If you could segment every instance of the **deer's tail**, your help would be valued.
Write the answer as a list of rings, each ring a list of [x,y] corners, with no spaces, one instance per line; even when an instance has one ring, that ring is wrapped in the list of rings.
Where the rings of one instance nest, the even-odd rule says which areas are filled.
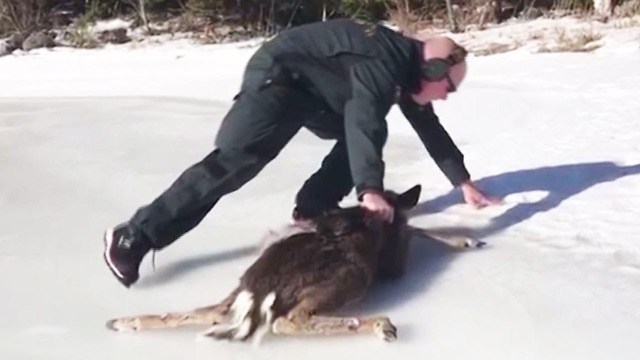
[[[276,298],[275,292],[272,292],[262,298],[255,296],[255,294],[245,289],[239,293],[232,304],[229,312],[226,321],[213,325],[202,334],[208,336],[218,339],[225,339],[237,341],[245,341],[253,337],[253,339],[256,344],[260,342],[263,336],[271,330],[274,319],[274,312],[273,308]]]

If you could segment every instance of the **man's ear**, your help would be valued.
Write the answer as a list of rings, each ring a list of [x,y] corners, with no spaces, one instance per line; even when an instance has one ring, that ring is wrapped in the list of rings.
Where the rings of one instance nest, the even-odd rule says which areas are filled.
[[[418,184],[398,196],[397,203],[398,207],[406,209],[410,209],[414,207],[417,203],[419,199],[421,191],[421,185]]]

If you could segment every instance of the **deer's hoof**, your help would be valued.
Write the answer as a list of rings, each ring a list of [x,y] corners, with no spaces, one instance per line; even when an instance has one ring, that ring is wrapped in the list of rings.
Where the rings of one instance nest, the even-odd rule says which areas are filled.
[[[114,319],[107,321],[105,325],[109,330],[117,332],[132,332],[138,330],[137,322],[132,320],[124,319]]]
[[[374,329],[375,334],[381,339],[385,341],[390,342],[397,340],[397,328],[392,324],[388,318],[384,318],[376,322]]]
[[[485,246],[486,244],[486,242],[470,238],[468,238],[467,240],[466,238],[465,245],[463,245],[467,248],[481,248]]]

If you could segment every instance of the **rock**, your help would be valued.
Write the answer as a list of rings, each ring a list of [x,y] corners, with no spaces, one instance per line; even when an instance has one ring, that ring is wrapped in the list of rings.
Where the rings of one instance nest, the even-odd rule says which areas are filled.
[[[56,46],[54,39],[47,31],[43,30],[44,31],[39,31],[32,34],[26,38],[22,44],[22,49],[25,51],[29,51],[35,49],[46,47],[48,48]]]
[[[19,34],[15,34],[5,39],[0,41],[0,56],[8,55],[12,53],[16,50],[21,48],[24,37]]]
[[[117,29],[106,30],[101,32],[99,36],[99,40],[104,43],[123,44],[131,41],[131,38],[127,34],[127,28],[115,28]]]
[[[25,36],[21,34],[17,33],[16,33],[7,39],[9,45],[15,50],[21,48],[22,44],[25,40]]]
[[[0,40],[0,57],[8,55],[12,53],[12,52],[9,47],[6,40],[2,40],[1,42]]]

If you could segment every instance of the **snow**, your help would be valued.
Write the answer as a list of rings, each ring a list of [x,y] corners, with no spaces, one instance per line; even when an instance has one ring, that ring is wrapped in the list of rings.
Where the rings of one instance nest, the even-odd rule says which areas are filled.
[[[416,227],[469,234],[489,243],[485,249],[455,253],[436,243],[416,239],[413,244],[409,272],[401,281],[379,285],[363,303],[350,307],[350,314],[387,314],[399,328],[399,341],[390,345],[368,336],[333,338],[267,338],[261,347],[195,339],[200,327],[119,335],[105,330],[104,321],[119,316],[187,309],[220,301],[234,287],[240,274],[255,258],[261,237],[270,229],[288,221],[295,193],[332,145],[303,131],[255,180],[221,200],[200,226],[157,255],[155,272],[148,257],[143,264],[141,281],[127,290],[114,279],[103,263],[101,235],[104,229],[128,218],[136,208],[154,199],[184,169],[210,152],[215,132],[240,83],[243,67],[258,41],[221,45],[194,45],[184,40],[159,44],[111,46],[100,50],[53,49],[0,57],[0,284],[4,295],[0,301],[0,357],[4,359],[212,359],[332,358],[531,359],[635,359],[640,349],[636,336],[640,329],[640,128],[640,76],[638,40],[628,33],[638,27],[625,27],[607,33],[601,48],[591,53],[538,53],[530,47],[498,55],[469,58],[470,75],[459,92],[435,106],[442,122],[463,152],[470,171],[481,188],[504,199],[505,204],[476,211],[467,207],[435,166],[396,108],[389,117],[391,135],[385,153],[387,186],[399,191],[421,182],[424,191],[410,222]],[[504,34],[515,34],[520,30],[504,26]]]

